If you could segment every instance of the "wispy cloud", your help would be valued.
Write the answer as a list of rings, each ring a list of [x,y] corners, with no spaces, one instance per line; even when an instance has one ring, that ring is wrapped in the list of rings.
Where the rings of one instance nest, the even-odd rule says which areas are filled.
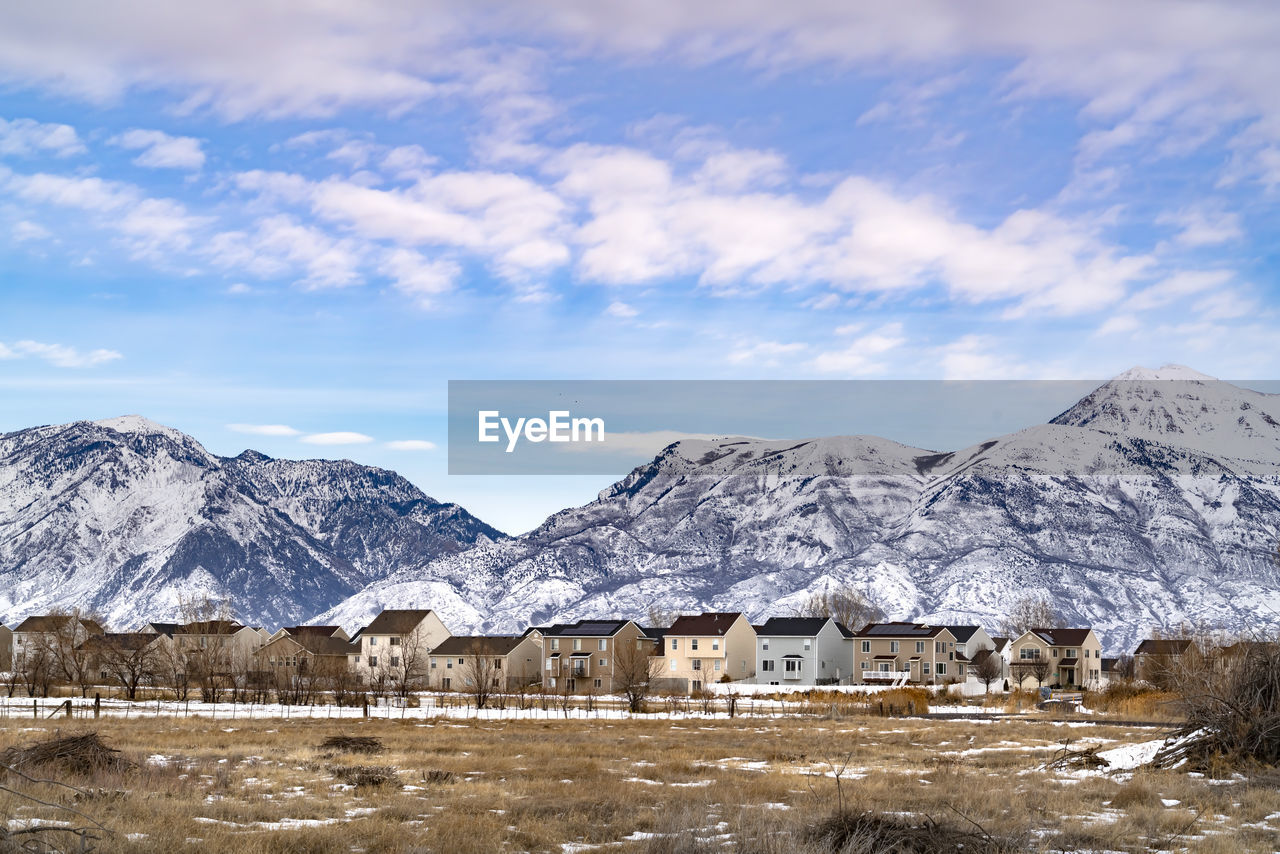
[[[44,123],[25,118],[10,120],[0,119],[0,156],[18,156],[51,155],[57,157],[65,157],[85,153],[87,149],[74,128],[66,124]]]
[[[285,424],[256,424],[235,423],[226,425],[228,430],[239,433],[254,435],[276,437],[290,437],[300,435],[301,431]]]
[[[373,437],[358,432],[344,431],[310,434],[302,437],[299,441],[307,444],[318,445],[328,445],[337,446],[346,445],[367,444],[374,441]]]
[[[81,368],[92,367],[123,358],[122,354],[116,351],[107,349],[96,349],[83,352],[74,347],[45,343],[29,340],[22,340],[9,345],[0,342],[0,359],[20,359],[29,357],[40,359],[56,367],[65,368]]]
[[[112,138],[112,144],[130,150],[141,150],[133,162],[137,165],[152,168],[194,170],[202,169],[206,159],[200,140],[192,137],[173,136],[158,130],[132,129]]]
[[[427,440],[411,439],[413,440],[395,440],[386,442],[385,445],[389,450],[404,451],[431,451],[437,448],[436,444]]]

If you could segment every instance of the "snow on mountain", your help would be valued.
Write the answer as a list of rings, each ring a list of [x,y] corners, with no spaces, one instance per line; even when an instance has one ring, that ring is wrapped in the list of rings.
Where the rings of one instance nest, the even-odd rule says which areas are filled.
[[[1127,650],[1153,626],[1175,627],[1187,621],[1237,628],[1280,625],[1280,571],[1273,559],[1280,532],[1280,398],[1230,386],[1184,368],[1169,365],[1156,371],[1135,369],[1102,386],[1051,422],[950,453],[936,453],[866,436],[789,440],[684,441],[671,446],[582,507],[560,511],[531,533],[397,570],[318,618],[360,626],[382,607],[438,607],[452,631],[517,631],[530,624],[606,615],[643,617],[651,604],[670,610],[743,610],[754,620],[790,613],[812,590],[849,586],[865,592],[898,618],[997,623],[1013,597],[1042,590],[1071,622],[1096,626],[1110,652]]]
[[[504,536],[455,505],[434,501],[395,473],[342,461],[276,461],[250,450],[232,460],[212,455],[190,436],[136,415],[97,421],[33,428],[0,436],[0,619],[10,623],[28,614],[72,606],[91,608],[121,627],[178,616],[183,603],[208,595],[230,594],[241,619],[272,624],[297,621],[329,607],[399,566],[412,565]]]

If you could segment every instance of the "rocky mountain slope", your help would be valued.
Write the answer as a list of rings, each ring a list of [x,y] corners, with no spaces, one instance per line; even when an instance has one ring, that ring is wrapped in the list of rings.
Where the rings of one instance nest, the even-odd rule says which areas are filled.
[[[278,461],[249,450],[235,458],[218,458],[182,432],[133,416],[100,421],[34,428],[0,435],[0,620],[11,623],[25,615],[62,607],[90,608],[122,628],[145,620],[180,616],[183,602],[225,592],[234,598],[241,619],[273,625],[298,621],[333,606],[391,571],[504,537],[457,505],[436,502],[396,473],[343,461]]]
[[[667,609],[745,610],[754,620],[791,613],[811,590],[847,586],[862,590],[895,617],[997,623],[1011,599],[1027,591],[1044,591],[1071,622],[1096,626],[1110,652],[1126,650],[1153,625],[1175,626],[1188,621],[1240,628],[1280,625],[1280,570],[1273,559],[1280,536],[1280,397],[1230,386],[1181,367],[1133,370],[1105,384],[1052,421],[958,451],[939,453],[864,436],[785,441],[737,440],[678,442],[582,507],[560,511],[531,533],[401,569],[318,617],[323,620],[361,625],[382,607],[429,606],[440,611],[453,631],[516,631],[529,624],[601,615],[643,616],[652,603]]]

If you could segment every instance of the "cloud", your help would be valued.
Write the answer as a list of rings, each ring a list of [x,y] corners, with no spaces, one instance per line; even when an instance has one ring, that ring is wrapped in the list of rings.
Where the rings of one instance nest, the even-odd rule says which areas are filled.
[[[13,239],[17,242],[24,242],[36,240],[43,240],[53,236],[49,230],[38,224],[26,220],[22,220],[13,225],[12,231]]]
[[[820,372],[850,375],[863,375],[884,371],[885,365],[880,357],[898,348],[906,342],[901,323],[890,323],[855,339],[846,348],[821,353],[811,361],[812,367]]]
[[[230,285],[223,292],[230,295],[246,295],[254,292],[250,286],[242,282],[238,282]]]
[[[1129,333],[1138,330],[1142,325],[1138,318],[1131,314],[1122,314],[1109,318],[1098,328],[1094,334],[1099,337]]]
[[[729,363],[738,365],[751,364],[767,366],[775,366],[779,364],[783,357],[798,353],[806,349],[806,345],[798,342],[786,343],[774,341],[760,341],[758,342],[741,344],[729,353],[726,358]]]
[[[639,312],[627,303],[619,301],[612,301],[605,310],[605,314],[620,319],[628,319],[637,316]]]
[[[380,267],[380,272],[388,277],[398,291],[414,298],[421,307],[431,307],[433,298],[453,289],[462,272],[460,265],[449,259],[428,259],[416,251],[405,249],[395,249],[387,254]]]
[[[1173,225],[1178,226],[1180,230],[1175,239],[1179,244],[1190,247],[1214,246],[1240,240],[1244,235],[1239,214],[1224,210],[1202,207],[1191,207],[1172,213],[1163,214],[1156,219],[1156,224]]]
[[[27,340],[22,340],[9,345],[0,342],[0,359],[19,359],[29,357],[41,359],[56,367],[67,368],[79,368],[92,367],[123,358],[122,354],[116,351],[107,349],[95,349],[84,353],[73,347]]]
[[[436,444],[427,440],[418,440],[395,440],[386,442],[385,445],[388,449],[400,451],[431,451],[437,448]]]
[[[1125,301],[1123,308],[1128,311],[1144,311],[1165,306],[1187,297],[1207,291],[1221,289],[1234,279],[1234,272],[1225,270],[1214,270],[1210,271],[1181,271],[1173,274],[1162,280],[1135,293]]]
[[[204,167],[205,157],[200,140],[193,137],[173,136],[157,130],[132,129],[112,138],[109,142],[125,149],[142,151],[132,162],[137,165],[152,168],[167,168],[197,171]]]
[[[88,151],[73,127],[64,124],[44,123],[25,118],[10,120],[0,119],[0,156],[18,156],[51,155],[58,157],[67,157]]]
[[[339,431],[333,432],[310,434],[302,437],[299,441],[307,444],[320,445],[342,445],[365,444],[373,442],[373,437],[357,432]]]
[[[226,425],[228,430],[239,433],[254,435],[276,437],[290,437],[299,435],[301,431],[287,425],[279,424],[250,424],[236,423]]]
[[[246,271],[264,278],[294,273],[301,276],[300,283],[308,289],[342,288],[363,284],[364,280],[361,270],[370,248],[350,238],[338,238],[319,228],[302,223],[290,215],[281,213],[258,219],[252,232],[238,231],[222,232],[212,236],[201,249],[201,253],[222,268]]]

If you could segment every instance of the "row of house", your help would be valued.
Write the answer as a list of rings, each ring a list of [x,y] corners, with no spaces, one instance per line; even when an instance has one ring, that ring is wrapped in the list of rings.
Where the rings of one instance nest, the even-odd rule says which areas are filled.
[[[12,632],[0,626],[0,670],[16,669],[60,635],[91,658],[87,665],[102,679],[111,679],[112,662],[150,652],[173,661],[173,679],[219,670],[238,677],[251,673],[278,682],[319,674],[348,674],[364,685],[462,691],[482,679],[501,689],[539,683],[551,691],[612,693],[641,666],[656,689],[691,693],[718,682],[747,682],[770,685],[877,684],[946,684],[982,679],[989,685],[1099,686],[1108,676],[1100,640],[1091,628],[1032,628],[1016,638],[991,637],[981,626],[893,622],[871,623],[855,631],[828,617],[779,617],[755,626],[739,612],[679,616],[669,627],[645,627],[629,619],[593,620],[531,627],[518,636],[454,636],[432,609],[384,610],[367,626],[350,636],[339,626],[292,626],[272,632],[229,620],[194,621],[183,624],[154,622],[133,633],[110,633],[91,620],[62,616],[29,617]]]

